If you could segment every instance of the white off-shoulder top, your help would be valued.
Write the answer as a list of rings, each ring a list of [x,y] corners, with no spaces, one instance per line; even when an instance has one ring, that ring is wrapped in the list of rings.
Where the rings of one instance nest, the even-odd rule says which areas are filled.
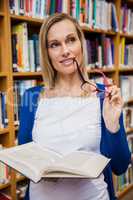
[[[38,106],[36,113],[35,118],[32,135],[34,141],[44,146],[52,149],[64,155],[74,151],[75,150],[81,150],[92,151],[100,153],[101,127],[101,121],[100,102],[97,97],[54,97],[50,98],[45,98],[40,100]],[[56,182],[48,181],[43,179],[38,183],[36,184],[32,182],[30,184],[30,200],[109,200],[109,197],[107,189],[107,185],[104,180],[104,176],[102,173],[97,179],[61,178]]]

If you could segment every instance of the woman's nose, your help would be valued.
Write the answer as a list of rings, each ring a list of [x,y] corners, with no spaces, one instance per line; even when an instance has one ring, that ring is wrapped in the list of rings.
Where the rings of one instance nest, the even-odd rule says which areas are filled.
[[[64,57],[68,57],[70,55],[70,51],[67,45],[65,44],[62,45],[62,51],[61,49],[62,53],[63,58]]]

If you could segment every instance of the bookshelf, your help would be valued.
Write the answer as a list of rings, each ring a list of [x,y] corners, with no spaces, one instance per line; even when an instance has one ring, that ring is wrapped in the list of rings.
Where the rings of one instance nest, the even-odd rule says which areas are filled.
[[[8,122],[7,127],[0,128],[0,143],[5,147],[10,147],[15,145],[15,140],[17,136],[18,126],[14,126],[14,114],[15,110],[14,105],[14,94],[13,90],[14,82],[20,80],[36,80],[36,85],[42,81],[42,75],[40,71],[32,72],[26,71],[28,72],[13,72],[12,67],[13,60],[12,57],[12,27],[20,23],[27,22],[28,32],[30,36],[34,33],[38,34],[41,25],[43,20],[36,17],[27,16],[11,14],[9,7],[9,0],[0,0],[0,28],[1,26],[0,35],[0,91],[5,92],[7,96],[8,101],[6,106],[7,110],[7,114]],[[95,27],[91,27],[84,23],[81,23],[82,29],[84,33],[86,38],[89,39],[89,37],[96,38],[102,38],[102,36],[110,38],[113,42],[114,46],[114,60],[113,67],[103,67],[103,71],[110,77],[114,79],[118,86],[120,86],[120,76],[123,75],[123,76],[128,75],[133,75],[133,66],[128,65],[121,67],[120,58],[121,47],[120,45],[122,37],[128,44],[133,43],[133,34],[125,32],[119,29],[117,32],[111,29],[107,30],[100,28]],[[16,192],[18,183],[26,179],[22,177],[17,178],[15,173],[12,169],[10,172],[10,178],[9,182],[4,184],[0,184],[0,191],[4,191],[11,196],[13,200],[16,200]],[[112,2],[115,4],[118,22],[120,27],[121,21],[121,14],[122,16],[121,7],[126,4],[125,8],[133,8],[133,1],[129,0],[125,1],[121,0],[113,1],[106,1],[108,2]],[[125,197],[128,192],[133,189],[133,184],[129,184],[129,185],[117,193],[120,200]],[[95,76],[94,70],[87,66],[87,71],[91,76]],[[127,134],[133,133],[133,128],[129,127],[127,130]],[[132,99],[127,102],[127,104],[133,105],[133,100]]]
[[[118,199],[122,199],[122,197],[123,197],[130,191],[128,190],[132,190],[133,188],[133,184],[129,184],[129,185],[122,190],[123,191],[118,192],[118,196],[117,194],[118,198]]]

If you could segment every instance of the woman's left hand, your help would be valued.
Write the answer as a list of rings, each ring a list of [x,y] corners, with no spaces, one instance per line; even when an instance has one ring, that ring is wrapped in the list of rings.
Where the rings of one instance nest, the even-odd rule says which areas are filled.
[[[106,92],[105,97],[103,104],[103,116],[106,127],[110,132],[114,133],[118,131],[119,129],[119,121],[120,115],[122,111],[123,105],[124,104],[120,93],[120,88],[119,88],[115,85],[113,86],[108,88],[107,91],[109,92]]]

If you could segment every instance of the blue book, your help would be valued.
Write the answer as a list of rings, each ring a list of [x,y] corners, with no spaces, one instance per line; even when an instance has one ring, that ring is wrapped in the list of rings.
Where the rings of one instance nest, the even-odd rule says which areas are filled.
[[[114,64],[114,43],[111,39],[111,46],[112,58],[112,64]]]
[[[111,4],[112,6],[112,27],[115,32],[118,32],[118,23],[117,18],[115,5],[113,3]]]
[[[31,38],[34,42],[34,52],[35,62],[35,66],[37,72],[37,68],[41,67],[40,66],[39,52],[39,36],[37,34],[33,34]]]
[[[1,104],[2,118],[2,123],[4,127],[4,129],[7,125],[7,116],[6,107],[5,94],[4,92],[1,92],[0,96],[1,98]]]

